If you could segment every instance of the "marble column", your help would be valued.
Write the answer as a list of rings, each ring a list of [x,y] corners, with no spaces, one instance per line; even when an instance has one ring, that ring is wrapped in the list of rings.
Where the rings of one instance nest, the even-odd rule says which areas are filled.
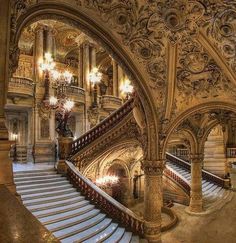
[[[35,72],[35,81],[36,83],[40,81],[42,78],[42,70],[41,72],[38,65],[39,61],[39,60],[43,60],[44,50],[44,28],[46,28],[42,25],[38,25],[35,30],[35,37],[34,54]]]
[[[195,155],[191,155],[190,160],[191,158],[191,184],[190,203],[189,210],[192,212],[199,213],[197,212],[202,212],[203,208],[202,189],[202,169],[203,155],[201,154],[193,154]]]
[[[118,68],[118,97],[122,98],[121,95],[120,88],[124,80],[124,73],[121,67],[119,65]]]
[[[78,86],[84,88],[84,84],[83,71],[84,70],[83,67],[84,63],[83,62],[83,46],[82,44],[79,48],[79,62],[78,73],[79,71],[78,76]]]
[[[148,242],[161,242],[161,209],[163,205],[163,198],[162,179],[162,175],[164,167],[164,163],[162,160],[158,161],[152,161],[144,160],[142,167],[144,171],[145,178],[144,189],[144,218],[145,222],[144,227],[144,235]]]
[[[96,67],[96,48],[93,44],[91,47],[91,70]]]
[[[118,66],[117,62],[113,59],[112,58],[113,72],[113,96],[114,96],[118,97],[119,91],[118,75]]]
[[[45,48],[45,52],[48,52],[52,54],[53,57],[54,52],[53,54],[54,48],[53,49],[54,39],[54,33],[52,28],[48,26],[47,26],[45,30],[45,44],[46,42]]]
[[[88,119],[88,110],[91,105],[91,94],[89,78],[90,68],[90,61],[89,44],[88,42],[84,42],[83,45],[83,81],[85,92],[85,123],[86,131],[90,129],[90,125]]]
[[[6,100],[8,82],[9,78],[9,54],[10,32],[10,19],[11,15],[10,0],[5,0],[4,3],[1,0],[0,15],[0,27],[1,31],[0,38],[0,91],[1,89],[0,96],[0,185],[5,185],[11,192],[15,193],[15,187],[13,179],[13,175],[12,162],[9,157],[10,151],[11,146],[14,142],[9,141],[8,135],[8,131],[5,122],[6,122],[4,108]],[[17,53],[11,53],[16,59],[17,57]],[[17,60],[12,60],[13,63]]]

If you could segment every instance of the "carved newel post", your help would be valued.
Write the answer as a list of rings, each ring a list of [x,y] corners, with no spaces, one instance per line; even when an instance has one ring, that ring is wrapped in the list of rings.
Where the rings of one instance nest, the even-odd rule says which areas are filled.
[[[58,153],[59,155],[59,159],[57,163],[57,172],[62,174],[66,174],[67,169],[65,161],[69,156],[71,152],[71,146],[73,139],[72,137],[59,137],[58,140],[59,149]]]
[[[147,160],[143,162],[142,167],[144,171],[145,176],[144,195],[144,218],[145,222],[144,227],[144,235],[148,242],[161,242],[161,209],[163,205],[163,198],[162,181],[162,177],[164,166],[164,160],[156,161],[147,161]]]
[[[193,212],[197,213],[202,212],[203,208],[202,193],[202,169],[203,155],[201,154],[194,154],[196,155],[191,155],[190,160],[191,158],[191,189],[190,200],[190,204],[189,208],[191,212]]]

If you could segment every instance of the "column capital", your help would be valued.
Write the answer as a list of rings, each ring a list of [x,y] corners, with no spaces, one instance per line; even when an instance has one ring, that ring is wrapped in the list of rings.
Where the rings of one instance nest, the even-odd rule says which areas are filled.
[[[204,159],[204,155],[201,153],[196,153],[194,154],[190,154],[190,159],[192,163],[202,163],[203,159]]]
[[[143,160],[142,163],[142,169],[143,169],[145,174],[151,176],[157,176],[162,175],[163,171],[165,167],[165,160],[163,159],[159,160]]]

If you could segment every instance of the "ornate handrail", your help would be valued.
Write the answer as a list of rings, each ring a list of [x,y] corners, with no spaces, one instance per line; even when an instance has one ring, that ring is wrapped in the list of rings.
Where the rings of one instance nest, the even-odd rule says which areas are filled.
[[[96,139],[104,134],[116,125],[126,116],[132,111],[133,107],[133,98],[131,98],[118,109],[105,119],[97,125],[88,131],[80,137],[71,143],[71,156],[75,155],[76,153],[88,145]]]
[[[30,78],[20,77],[13,77],[9,80],[8,93],[16,93],[22,95],[26,95],[32,96],[33,94],[34,88],[34,84],[33,80],[29,79]]]
[[[218,176],[213,174],[210,172],[203,169],[202,170],[202,175],[203,179],[208,180],[218,185],[219,186],[223,187],[227,187],[228,183],[228,180],[222,178]],[[191,171],[191,164],[188,162],[184,161],[184,160],[177,157],[167,152],[166,153],[166,159],[189,171]]]
[[[189,197],[190,195],[191,187],[189,183],[183,178],[170,168],[167,165],[164,171],[164,175],[165,175],[173,180],[179,184],[184,190],[187,194]]]
[[[88,199],[94,204],[115,220],[125,227],[134,233],[143,236],[144,228],[144,221],[135,214],[130,210],[115,200],[94,184],[88,179],[81,174],[71,162],[65,161],[68,167],[67,174],[68,178],[73,185]]]

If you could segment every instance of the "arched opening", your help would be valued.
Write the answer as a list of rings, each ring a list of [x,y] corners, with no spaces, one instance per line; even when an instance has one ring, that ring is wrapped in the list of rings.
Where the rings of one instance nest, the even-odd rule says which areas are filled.
[[[226,143],[223,131],[222,130],[222,126],[220,125],[216,125],[216,126],[212,128],[208,136],[204,146],[204,157],[203,168],[212,173],[221,177],[225,177],[227,172],[226,167],[227,167],[226,150]]]

